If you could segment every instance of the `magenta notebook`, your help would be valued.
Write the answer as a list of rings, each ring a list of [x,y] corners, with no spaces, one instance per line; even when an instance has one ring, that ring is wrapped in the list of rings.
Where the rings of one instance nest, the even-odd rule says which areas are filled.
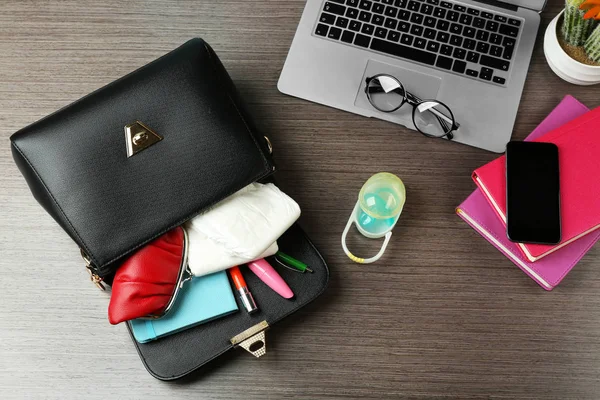
[[[477,188],[456,210],[458,215],[542,287],[547,290],[552,290],[566,275],[600,237],[600,232],[596,231],[589,234],[533,263],[526,259],[515,243],[509,241],[506,235],[506,229],[482,193]],[[576,118],[590,110],[571,96],[566,96],[559,104],[525,140],[532,140]]]

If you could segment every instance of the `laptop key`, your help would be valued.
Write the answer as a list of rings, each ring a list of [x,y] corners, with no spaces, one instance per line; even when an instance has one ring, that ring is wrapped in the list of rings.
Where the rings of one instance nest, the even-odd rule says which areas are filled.
[[[442,20],[438,20],[437,25],[437,29],[444,31],[447,31],[449,28],[450,23],[448,21]]]
[[[411,13],[410,12],[405,10],[401,10],[398,15],[398,19],[404,20],[407,21],[411,18],[410,17]]]
[[[488,41],[490,35],[489,32],[482,30],[478,30],[476,35],[476,39],[482,41]]]
[[[465,59],[466,54],[466,50],[458,47],[456,47],[453,52],[453,57],[461,60]]]
[[[452,61],[454,61],[450,58],[442,56],[438,56],[437,59],[436,64],[435,64],[437,67],[445,69],[450,70],[452,66]]]
[[[386,18],[385,25],[386,28],[391,29],[396,29],[397,25],[397,20],[395,19],[390,18]]]
[[[508,22],[510,25],[519,27],[521,25],[521,21],[519,20],[510,18],[508,21]]]
[[[423,22],[424,16],[420,14],[414,13],[413,13],[411,17],[411,22],[415,23],[420,24]]]
[[[473,77],[478,77],[478,71],[470,69],[467,69],[466,74]]]
[[[370,43],[371,39],[370,37],[359,34],[356,34],[356,37],[354,41],[354,44],[362,47],[368,48]]]
[[[423,36],[428,39],[434,39],[436,35],[436,31],[434,29],[426,28]]]
[[[342,17],[338,17],[336,21],[336,26],[343,28],[347,28],[349,21],[347,18]]]
[[[363,22],[370,22],[372,14],[368,12],[364,11],[361,11],[359,15],[359,20]]]
[[[453,47],[448,45],[441,45],[440,49],[440,53],[443,55],[451,56],[453,51]]]
[[[452,3],[446,1],[442,1],[441,4],[441,6],[445,8],[450,9],[452,8]]]
[[[383,3],[389,5],[393,5],[394,1],[395,0],[382,0]],[[379,0],[374,0],[377,1],[381,1]]]
[[[323,10],[327,12],[343,16],[346,10],[346,7],[339,4],[332,3],[330,2],[326,2],[324,6]]]
[[[436,7],[433,14],[434,16],[440,18],[444,18],[446,15],[446,10],[442,8],[438,7]]]
[[[439,42],[444,43],[448,43],[449,39],[449,34],[444,32],[438,32],[437,35],[436,40]]]
[[[356,21],[351,21],[349,25],[349,29],[352,30],[356,32],[360,31],[361,25],[362,25],[360,22]]]
[[[351,32],[352,31],[345,30],[342,35],[341,40],[346,43],[352,43],[354,39],[355,33]]]
[[[395,18],[397,14],[397,10],[395,7],[387,6],[385,10],[385,15],[389,17]]]
[[[454,22],[456,22],[459,20],[460,14],[454,11],[448,11],[447,16],[446,15],[447,20]]]
[[[467,11],[467,13],[471,15],[478,16],[480,13],[480,11],[472,8],[468,8]]]
[[[359,10],[357,9],[348,7],[347,11],[346,12],[346,17],[353,19],[357,19],[359,14]]]
[[[436,57],[436,55],[427,51],[413,48],[398,44],[393,43],[376,38],[373,38],[370,49],[393,55],[398,57],[415,61],[430,65],[434,65]]]
[[[492,19],[493,18],[493,14],[492,14],[488,12],[481,12],[481,16],[484,18],[488,19]]]
[[[460,23],[466,25],[470,25],[473,19],[473,17],[469,15],[465,14],[461,14],[460,19],[459,18]]]
[[[517,37],[518,35],[519,29],[516,27],[510,25],[502,24],[501,24],[499,29],[499,33],[500,33],[507,36],[513,37]]]
[[[478,63],[479,61],[479,54],[475,53],[476,52],[469,51],[467,55],[467,61],[474,63]]]
[[[383,14],[385,11],[385,7],[384,5],[379,3],[375,3],[373,6],[371,11],[374,13],[381,14]]]
[[[408,34],[403,34],[400,41],[401,43],[406,45],[408,46],[412,45],[414,38],[414,37]]]
[[[461,46],[463,41],[463,38],[459,36],[455,35],[452,35],[450,39],[450,44],[454,45],[455,46]]]
[[[421,36],[423,33],[424,28],[422,26],[418,25],[413,25],[411,28],[410,33],[416,36]]]
[[[504,84],[506,80],[504,78],[496,76],[493,77],[493,82],[499,84],[503,85]]]
[[[477,52],[485,54],[487,54],[489,50],[490,46],[488,43],[482,42],[478,42],[476,48]]]
[[[420,7],[420,3],[416,1],[412,0],[408,2],[408,9],[412,11],[418,11]]]
[[[507,17],[500,15],[495,15],[494,20],[496,20],[496,21],[504,23],[507,22]]]
[[[423,14],[427,15],[431,15],[433,12],[433,6],[429,4],[422,4],[420,11]]]
[[[374,31],[375,27],[372,25],[364,23],[361,32],[368,35],[372,35]]]
[[[410,23],[404,22],[400,22],[398,26],[398,30],[401,32],[409,32],[411,25]]]
[[[471,38],[475,37],[476,32],[475,28],[471,27],[465,27],[463,31],[463,36],[465,36],[469,38]]]
[[[511,60],[513,55],[514,47],[505,47],[504,50],[502,57],[503,59],[507,60]]]
[[[489,54],[495,57],[501,57],[502,55],[502,51],[503,51],[502,47],[498,46],[492,45]]]
[[[396,42],[398,42],[400,38],[400,33],[396,31],[390,30],[388,34],[388,35],[387,39]]]
[[[454,4],[453,9],[460,12],[464,12],[466,11],[466,7],[465,6],[457,5],[459,4]]]
[[[453,71],[461,74],[465,72],[466,66],[467,65],[466,62],[459,60],[455,60],[452,69]]]
[[[468,39],[464,39],[463,45],[462,47],[468,50],[474,50],[476,46],[476,41],[471,39],[470,39],[466,38]]]
[[[386,28],[378,27],[380,28],[376,28],[375,32],[375,36],[385,39],[387,36],[388,31]]]
[[[510,64],[510,63],[501,59],[492,57],[486,55],[482,55],[480,59],[480,64],[485,66],[503,71],[508,71]]]
[[[406,8],[408,0],[395,0],[394,5],[397,7],[402,8]]]
[[[428,41],[422,38],[416,38],[416,39],[414,42],[414,46],[418,48],[424,49],[426,46],[427,42]]]
[[[504,37],[503,44],[504,47],[514,47],[516,43],[515,39],[510,38],[508,37]]]
[[[488,68],[482,67],[481,72],[480,70],[479,78],[489,81],[492,79],[493,71],[493,70]]]
[[[349,6],[354,7],[358,7],[360,2],[359,0],[347,0],[346,4]]]
[[[437,53],[440,47],[440,44],[436,42],[432,41],[429,41],[427,45],[427,50],[432,52]]]
[[[490,35],[490,39],[489,41],[493,44],[500,45],[502,42],[502,36],[498,34],[492,34]]]
[[[328,32],[329,27],[326,25],[319,23],[316,28],[315,33],[317,35],[326,37]]]
[[[454,23],[450,25],[450,32],[457,35],[460,35],[462,31],[462,26],[458,24]]]
[[[359,8],[364,10],[368,11],[371,9],[372,1],[366,0],[361,0],[359,6]]]
[[[439,0],[427,0],[427,3],[434,5],[438,5],[439,4]]]
[[[382,26],[384,22],[384,17],[380,15],[376,15],[375,13],[372,18],[371,23],[378,26]]]
[[[326,13],[322,13],[319,20],[322,23],[333,25],[337,16],[330,14]]]
[[[342,30],[339,28],[335,27],[331,27],[327,36],[328,38],[332,39],[339,40],[341,35]]]
[[[493,32],[496,32],[498,29],[498,23],[493,21],[487,21],[486,26],[486,30]]]
[[[479,17],[475,17],[473,21],[472,25],[477,28],[484,28],[485,26],[485,21],[484,19]]]
[[[434,18],[430,16],[428,16],[424,18],[423,26],[424,25],[427,27],[431,27],[431,28],[435,27],[436,23],[437,20]]]

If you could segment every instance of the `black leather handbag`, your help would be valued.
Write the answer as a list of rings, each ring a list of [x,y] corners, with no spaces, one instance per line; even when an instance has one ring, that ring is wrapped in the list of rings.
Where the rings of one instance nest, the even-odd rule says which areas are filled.
[[[21,130],[11,137],[13,157],[36,199],[80,247],[93,281],[99,286],[110,282],[121,261],[135,250],[251,183],[271,179],[275,169],[270,141],[258,133],[242,104],[229,76],[212,48],[201,39],[193,39],[170,53]],[[281,249],[312,266],[313,275],[281,270],[281,274],[296,295],[292,301],[284,299],[247,273],[247,281],[260,308],[259,312],[252,314],[241,312],[144,344],[134,342],[147,369],[156,378],[167,380],[182,377],[234,347],[241,346],[257,356],[264,354],[266,347],[264,330],[316,298],[326,287],[329,275],[325,261],[298,225],[293,225],[278,242]]]

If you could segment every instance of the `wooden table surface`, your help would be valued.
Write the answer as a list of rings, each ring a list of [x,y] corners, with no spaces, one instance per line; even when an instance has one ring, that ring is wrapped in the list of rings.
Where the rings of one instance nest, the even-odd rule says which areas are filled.
[[[0,398],[106,399],[219,398],[449,398],[514,398],[600,399],[600,247],[593,248],[554,292],[544,291],[455,215],[453,209],[475,189],[469,175],[477,167],[495,158],[495,154],[458,144],[432,140],[398,126],[338,111],[280,94],[275,87],[304,5],[303,0],[135,1],[4,1],[0,9],[0,204]],[[246,99],[260,129],[272,139],[279,167],[278,178],[284,190],[297,200],[304,211],[300,221],[331,266],[331,283],[323,297],[268,332],[269,354],[258,361],[244,352],[213,363],[214,369],[178,382],[158,382],[146,372],[123,326],[112,327],[106,320],[107,297],[90,283],[76,246],[35,201],[12,160],[8,138],[15,131],[148,62],[195,36],[205,38],[215,49]],[[341,251],[340,235],[364,180],[380,170],[398,174],[407,185],[407,202],[385,258],[370,267],[352,264]],[[554,76],[543,58],[542,34],[550,19],[560,11],[562,1],[552,0],[545,10],[513,137],[522,140],[566,94],[573,94],[591,108],[600,105],[598,88],[576,87]],[[355,235],[350,239],[358,254],[374,250],[378,244]]]

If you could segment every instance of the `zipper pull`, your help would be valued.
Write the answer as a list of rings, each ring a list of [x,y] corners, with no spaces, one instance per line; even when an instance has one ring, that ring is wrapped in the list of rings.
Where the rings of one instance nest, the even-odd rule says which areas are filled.
[[[106,289],[102,282],[103,278],[101,277],[95,272],[90,259],[85,253],[82,248],[81,250],[80,248],[80,252],[83,259],[86,265],[86,269],[87,269],[90,275],[90,279],[100,290],[105,291]]]

